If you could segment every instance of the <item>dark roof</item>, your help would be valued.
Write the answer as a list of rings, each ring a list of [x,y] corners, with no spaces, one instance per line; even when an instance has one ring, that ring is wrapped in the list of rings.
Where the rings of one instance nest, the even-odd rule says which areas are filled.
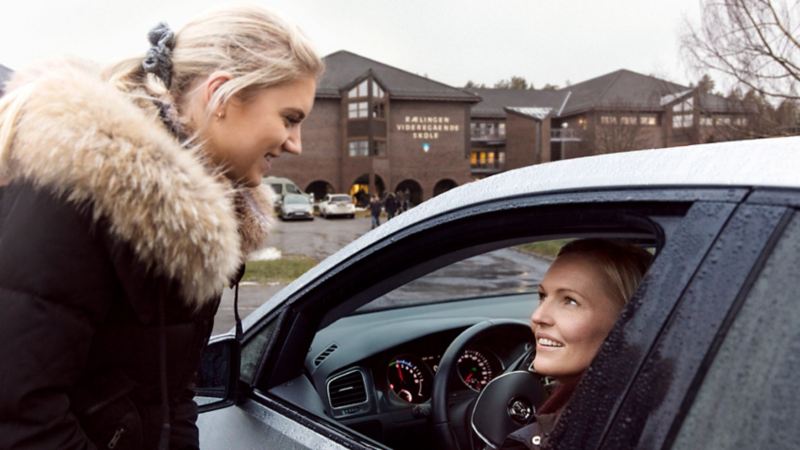
[[[570,95],[561,114],[566,116],[590,110],[619,109],[638,111],[661,111],[668,103],[691,93],[694,88],[624,69],[622,69],[563,88],[558,91]],[[721,96],[714,94],[700,94],[700,101],[703,109],[709,112],[732,112],[742,110],[739,105]]]
[[[464,90],[444,84],[376,61],[344,50],[341,50],[324,57],[326,68],[317,88],[317,97],[340,98],[340,92],[371,71],[376,79],[380,83],[393,99],[434,100],[447,101],[477,102],[481,99]]]
[[[0,65],[0,96],[3,95],[5,82],[10,78],[13,71],[7,67],[1,64]]]
[[[571,94],[561,115],[568,115],[594,109],[615,109],[622,108],[630,110],[649,110],[658,111],[664,108],[661,101],[664,96],[688,91],[690,88],[651,76],[640,74],[626,69],[622,69],[560,89]]]
[[[558,91],[530,90],[508,89],[480,88],[471,88],[467,90],[481,97],[483,101],[473,106],[471,113],[472,117],[499,118],[505,117],[504,107],[543,107],[553,109],[553,114],[557,114],[564,101],[566,93]]]

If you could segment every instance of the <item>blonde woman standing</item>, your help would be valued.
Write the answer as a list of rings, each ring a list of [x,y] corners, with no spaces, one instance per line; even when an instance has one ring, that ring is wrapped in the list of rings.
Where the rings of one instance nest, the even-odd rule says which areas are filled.
[[[198,18],[175,34],[163,24],[149,32],[151,47],[147,54],[101,71],[85,63],[54,63],[14,75],[0,104],[0,179],[7,179],[0,202],[0,390],[0,448],[197,448],[196,407],[190,386],[210,330],[224,285],[234,282],[247,253],[262,246],[269,225],[270,201],[259,185],[273,158],[301,152],[300,125],[312,109],[317,79],[322,70],[321,60],[296,29],[257,7],[221,10]]]

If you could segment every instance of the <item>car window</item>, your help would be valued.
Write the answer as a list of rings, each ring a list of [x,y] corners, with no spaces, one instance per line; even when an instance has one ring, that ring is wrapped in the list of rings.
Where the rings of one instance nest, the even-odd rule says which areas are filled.
[[[365,312],[387,308],[417,305],[472,298],[479,298],[518,294],[535,294],[539,283],[560,248],[568,241],[564,240],[552,240],[504,248],[475,256],[449,265],[408,283],[380,297],[361,307],[357,312]]]
[[[351,198],[347,196],[334,196],[329,200],[332,202],[351,202]]]
[[[274,184],[270,184],[271,188],[273,189],[275,193],[279,195],[283,193],[283,187],[281,184],[275,183]]]
[[[296,186],[291,184],[287,184],[286,187],[286,191],[289,193],[299,194],[301,193],[298,187]]]
[[[800,279],[797,275],[797,269],[800,265],[800,216],[796,213],[768,259],[727,333],[674,442],[673,448],[800,448],[800,429],[797,425],[796,406],[800,401],[800,392],[797,388],[796,377],[800,369],[800,305],[796,293],[800,291]]]

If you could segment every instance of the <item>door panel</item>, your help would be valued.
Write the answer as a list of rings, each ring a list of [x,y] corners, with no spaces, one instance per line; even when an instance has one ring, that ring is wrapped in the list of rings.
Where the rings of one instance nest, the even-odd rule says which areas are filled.
[[[676,416],[686,398],[727,314],[743,287],[747,285],[753,267],[757,266],[777,227],[785,218],[786,208],[742,204],[736,211],[696,273],[644,364],[636,375],[634,383],[628,392],[611,428],[603,441],[603,448],[660,448],[666,440]]]
[[[691,278],[735,208],[735,203],[706,203],[700,202],[693,205],[672,235],[666,236],[666,244],[655,260],[630,303],[625,308],[572,398],[551,436],[555,448],[596,448],[601,441],[632,382],[645,360],[663,325],[667,320]]]
[[[209,449],[270,449],[293,450],[338,450],[347,448],[289,418],[274,411],[252,400],[248,400],[241,405],[212,411],[199,415],[197,423],[200,435],[200,448]]]

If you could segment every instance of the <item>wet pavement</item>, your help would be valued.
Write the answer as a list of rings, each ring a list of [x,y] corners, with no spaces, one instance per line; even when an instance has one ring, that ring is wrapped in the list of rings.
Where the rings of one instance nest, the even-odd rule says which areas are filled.
[[[507,248],[479,255],[437,270],[405,285],[365,305],[362,310],[455,299],[529,292],[534,293],[549,264],[550,260],[511,248]],[[270,242],[283,254],[298,254],[321,260],[337,251],[370,229],[370,218],[328,220],[317,218],[313,221],[295,222],[279,222]],[[243,318],[285,286],[281,284],[263,285],[244,283],[239,287],[239,314]],[[215,321],[214,334],[225,332],[231,329],[234,323],[232,290],[226,289]]]

